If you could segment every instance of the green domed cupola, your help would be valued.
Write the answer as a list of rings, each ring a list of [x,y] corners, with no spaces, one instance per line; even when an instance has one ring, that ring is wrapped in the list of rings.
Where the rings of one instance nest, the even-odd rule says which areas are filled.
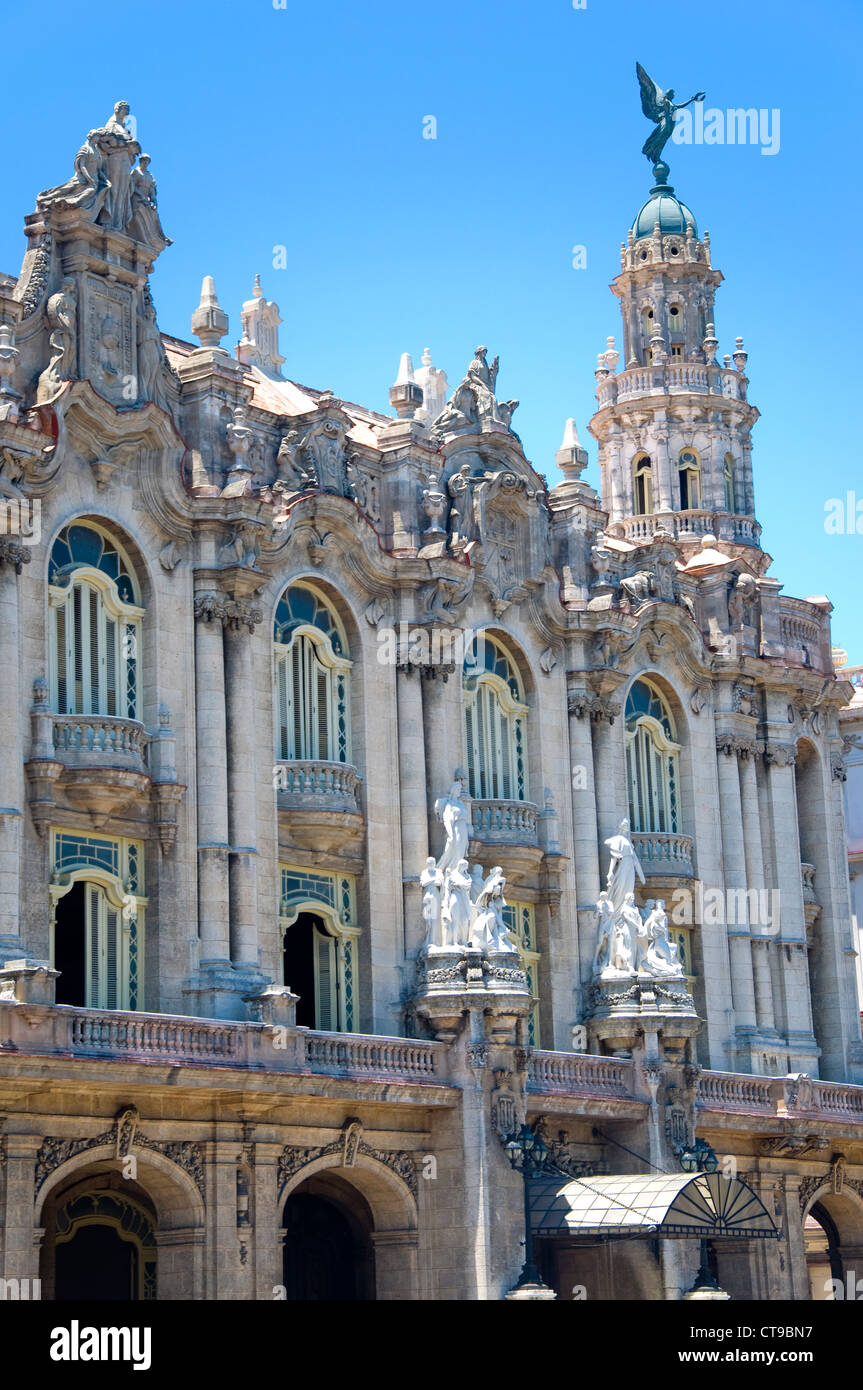
[[[667,181],[669,170],[667,163],[659,162],[653,167],[657,182],[650,191],[650,197],[640,210],[634,222],[632,230],[635,239],[652,236],[658,221],[661,235],[678,234],[686,236],[688,224],[692,226],[693,236],[698,236],[697,224],[691,210],[674,195],[674,189]]]

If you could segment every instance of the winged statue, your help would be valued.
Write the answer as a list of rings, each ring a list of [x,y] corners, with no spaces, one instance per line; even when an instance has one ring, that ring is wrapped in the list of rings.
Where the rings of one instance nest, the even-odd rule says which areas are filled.
[[[635,64],[640,88],[642,109],[645,116],[656,123],[656,129],[651,132],[643,146],[642,152],[655,167],[661,162],[663,149],[673,133],[675,113],[695,102],[705,100],[706,93],[700,91],[684,103],[676,104],[673,99],[675,95],[674,89],[663,92],[649,76],[639,62]]]

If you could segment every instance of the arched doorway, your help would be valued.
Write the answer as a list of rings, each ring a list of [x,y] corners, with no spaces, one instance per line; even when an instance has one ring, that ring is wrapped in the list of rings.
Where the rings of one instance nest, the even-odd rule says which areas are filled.
[[[118,1190],[114,1185],[106,1183],[100,1186],[78,1184],[59,1200],[52,1225],[50,1245],[53,1256],[53,1296],[56,1301],[148,1301],[156,1298],[156,1276],[155,1213],[145,1195],[138,1191]]]
[[[295,1301],[369,1301],[375,1298],[374,1259],[372,1240],[373,1219],[368,1204],[359,1192],[348,1183],[331,1173],[321,1173],[308,1179],[288,1197],[284,1212],[284,1281],[287,1299]]]
[[[296,1020],[298,1025],[325,1031],[339,1027],[337,943],[321,915],[303,910],[285,932],[283,945],[284,959],[284,980],[299,997]]]
[[[860,1283],[859,1272],[863,1265],[863,1199],[843,1180],[840,1168],[832,1185],[821,1189],[803,1217],[803,1231],[809,1294],[813,1300],[826,1301],[858,1297]]]

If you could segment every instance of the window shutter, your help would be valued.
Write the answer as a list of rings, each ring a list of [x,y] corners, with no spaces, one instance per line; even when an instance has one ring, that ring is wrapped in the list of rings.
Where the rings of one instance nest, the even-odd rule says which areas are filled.
[[[277,744],[277,757],[283,760],[289,759],[289,710],[288,687],[288,668],[289,654],[281,654],[276,659],[277,703],[277,721],[278,725]]]
[[[107,906],[105,932],[106,938],[104,995],[106,1008],[115,1010],[118,1006],[119,983],[119,913],[114,909]]]
[[[57,675],[57,712],[62,713],[67,713],[67,660],[66,643],[67,639],[66,602],[54,611],[55,625],[55,655]]]
[[[95,590],[90,589],[88,594],[89,600],[89,676],[90,680],[89,703],[89,713],[100,713],[100,676],[104,658],[100,652],[99,629],[100,606],[99,596]]]
[[[334,1029],[337,1025],[335,1017],[335,939],[313,927],[313,936],[315,955],[316,1015],[316,1027],[325,1031]]]
[[[304,733],[305,713],[304,685],[303,674],[305,647],[304,639],[300,638],[293,646],[291,667],[293,708],[293,747],[289,756],[296,759],[306,758]]]
[[[82,626],[84,618],[81,587],[76,585],[73,591],[73,609],[74,677],[74,695],[72,712],[79,713],[85,713],[84,698],[84,673],[83,640]]]
[[[114,619],[106,616],[105,623],[106,665],[106,713],[111,716],[118,714],[117,703],[117,625]]]
[[[474,744],[474,715],[472,706],[467,706],[465,712],[469,783],[469,791],[472,798],[477,796],[477,783],[476,750]]]
[[[317,712],[317,757],[326,761],[330,758],[329,741],[329,725],[330,685],[327,671],[316,658]]]
[[[100,894],[98,888],[89,886],[87,892],[87,936],[89,953],[88,972],[89,989],[87,1002],[88,1007],[97,1008],[101,1006],[100,989],[100,943],[99,920]]]

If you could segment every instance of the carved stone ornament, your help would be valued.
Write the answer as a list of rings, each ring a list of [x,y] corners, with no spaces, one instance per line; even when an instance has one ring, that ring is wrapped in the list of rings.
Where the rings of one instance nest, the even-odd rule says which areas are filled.
[[[429,429],[429,439],[437,448],[447,437],[498,430],[515,434],[511,429],[511,418],[518,405],[518,400],[500,402],[496,399],[495,390],[498,371],[498,357],[490,365],[487,361],[487,347],[479,346],[476,351],[465,377],[455,389],[451,399]]]
[[[133,1153],[135,1148],[145,1148],[161,1154],[184,1170],[192,1178],[203,1197],[205,1189],[203,1152],[199,1145],[188,1141],[153,1141],[140,1134],[138,1127],[138,1111],[133,1107],[124,1107],[117,1115],[111,1128],[89,1139],[64,1139],[50,1135],[44,1139],[36,1157],[34,1195],[38,1193],[46,1180],[56,1168],[78,1154],[94,1148],[105,1147],[113,1148],[116,1157],[121,1158]]]
[[[310,1148],[286,1145],[278,1161],[278,1181],[280,1194],[295,1174],[320,1158],[337,1153],[343,1156],[345,1151],[345,1135],[344,1131],[337,1139],[326,1145]],[[375,1149],[360,1137],[354,1151],[354,1164],[358,1155],[370,1157],[384,1164],[406,1183],[415,1199],[418,1192],[418,1178],[414,1156],[409,1150],[387,1151]]]

